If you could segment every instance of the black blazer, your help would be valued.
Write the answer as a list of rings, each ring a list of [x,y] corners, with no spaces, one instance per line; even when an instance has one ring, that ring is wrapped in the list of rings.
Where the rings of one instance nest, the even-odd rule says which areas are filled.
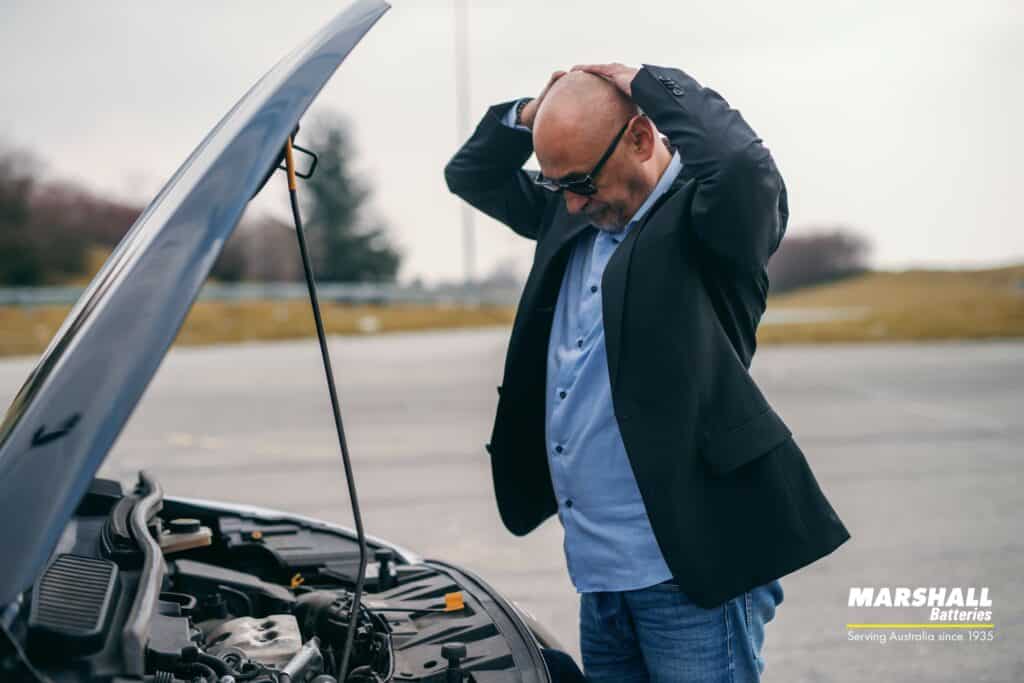
[[[624,239],[608,263],[602,279],[603,315],[614,410],[628,455],[659,546],[681,589],[702,607],[711,607],[825,556],[849,538],[848,531],[822,493],[801,451],[748,372],[769,286],[765,265],[783,237],[788,217],[786,187],[767,147],[720,95],[679,70],[645,65],[632,81],[633,99],[679,152],[685,166],[676,182]],[[587,222],[568,214],[560,196],[537,187],[522,166],[532,153],[532,134],[503,125],[501,118],[511,102],[493,106],[444,170],[449,189],[475,207],[537,242],[533,265],[520,300],[509,344],[492,436],[489,445],[497,503],[503,523],[515,535],[525,535],[557,511],[545,449],[546,355],[554,308],[573,240]]]

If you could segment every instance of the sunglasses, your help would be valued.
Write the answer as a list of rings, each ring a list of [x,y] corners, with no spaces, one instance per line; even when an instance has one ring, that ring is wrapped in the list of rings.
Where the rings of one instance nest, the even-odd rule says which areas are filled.
[[[602,167],[611,156],[632,120],[632,116],[622,127],[593,169],[585,175],[571,174],[560,179],[550,179],[545,177],[539,172],[534,182],[545,189],[557,192],[566,191],[585,196],[594,195],[598,190],[595,180]]]

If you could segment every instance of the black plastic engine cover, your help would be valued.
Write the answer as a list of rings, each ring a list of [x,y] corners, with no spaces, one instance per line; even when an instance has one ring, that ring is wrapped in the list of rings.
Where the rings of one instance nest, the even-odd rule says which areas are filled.
[[[94,652],[102,647],[113,609],[113,604],[118,586],[118,567],[113,561],[70,554],[62,554],[57,557],[44,572],[34,587],[29,620],[29,642],[32,649],[56,648],[68,654],[79,655]]]

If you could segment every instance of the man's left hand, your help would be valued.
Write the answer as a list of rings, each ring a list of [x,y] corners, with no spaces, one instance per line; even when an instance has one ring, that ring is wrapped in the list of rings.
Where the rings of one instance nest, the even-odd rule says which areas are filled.
[[[611,63],[607,64],[575,65],[571,71],[584,71],[601,77],[612,83],[631,99],[631,82],[638,72],[639,69],[626,66],[619,63]]]

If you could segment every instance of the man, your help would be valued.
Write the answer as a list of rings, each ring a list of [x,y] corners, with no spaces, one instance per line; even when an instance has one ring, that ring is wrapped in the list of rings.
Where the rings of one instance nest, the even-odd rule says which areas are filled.
[[[821,491],[791,433],[760,392],[748,372],[768,291],[766,263],[783,238],[788,217],[786,187],[766,146],[722,97],[680,70],[646,65],[639,69],[608,63],[555,72],[539,97],[494,106],[444,170],[450,191],[538,244],[511,335],[489,451],[499,512],[513,534],[525,535],[556,511],[565,531],[564,549],[571,579],[581,595],[580,630],[584,671],[590,681],[758,681],[764,628],[784,596],[778,578],[830,553],[850,536]],[[535,150],[540,174],[520,168]]]

